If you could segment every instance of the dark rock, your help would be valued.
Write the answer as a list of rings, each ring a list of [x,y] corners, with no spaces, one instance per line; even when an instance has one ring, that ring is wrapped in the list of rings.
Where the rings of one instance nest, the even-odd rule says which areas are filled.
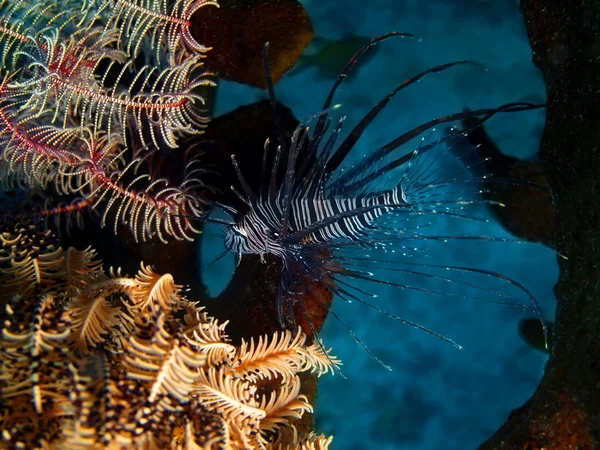
[[[313,29],[306,12],[296,0],[226,0],[219,2],[220,8],[201,8],[193,17],[192,33],[197,41],[212,47],[205,61],[207,69],[223,78],[262,88],[267,87],[261,52],[264,44],[269,41],[269,58],[274,83],[288,70],[292,67],[313,37]]]
[[[553,241],[560,252],[570,259],[560,261],[561,275],[555,290],[558,301],[553,349],[540,386],[529,401],[511,414],[506,423],[489,441],[482,445],[482,449],[512,448],[525,449],[600,449],[600,365],[598,361],[600,349],[600,200],[597,193],[600,182],[600,123],[600,1],[522,0],[522,6],[534,54],[534,61],[541,70],[548,87],[548,112],[540,156],[548,183],[554,194],[556,219]]]

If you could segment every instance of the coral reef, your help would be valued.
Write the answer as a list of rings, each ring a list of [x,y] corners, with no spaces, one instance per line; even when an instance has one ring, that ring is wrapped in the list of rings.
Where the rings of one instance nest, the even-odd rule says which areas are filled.
[[[3,298],[10,297],[1,338],[2,448],[206,448],[326,449],[332,438],[297,432],[294,422],[313,410],[302,390],[301,376],[309,371],[319,375],[334,371],[339,362],[317,342],[307,346],[304,333],[282,332],[233,344],[226,334],[226,325],[207,315],[200,305],[187,299],[169,274],[160,275],[144,264],[134,278],[124,277],[119,270],[105,274],[93,250],[62,249],[48,232],[41,233],[30,227],[17,227],[1,234],[0,281]]]

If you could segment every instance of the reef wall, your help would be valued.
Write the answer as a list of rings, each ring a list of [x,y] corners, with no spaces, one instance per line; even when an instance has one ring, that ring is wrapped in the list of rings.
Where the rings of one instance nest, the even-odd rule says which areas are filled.
[[[541,70],[548,88],[548,104],[547,121],[542,140],[541,159],[555,197],[556,220],[554,241],[558,250],[569,258],[561,261],[561,275],[555,290],[558,302],[553,350],[542,381],[537,391],[527,403],[513,412],[503,427],[480,448],[571,449],[600,448],[600,366],[598,359],[600,344],[598,333],[600,325],[600,198],[596,195],[600,184],[600,58],[600,1],[522,0],[521,4],[534,54],[534,62]]]

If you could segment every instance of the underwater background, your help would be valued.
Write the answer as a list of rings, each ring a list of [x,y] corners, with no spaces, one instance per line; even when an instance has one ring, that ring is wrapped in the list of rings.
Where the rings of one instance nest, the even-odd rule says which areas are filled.
[[[390,373],[376,364],[337,324],[329,320],[321,336],[343,362],[346,379],[337,376],[321,378],[316,409],[317,431],[335,435],[333,447],[339,449],[379,448],[384,449],[474,449],[506,420],[509,413],[530,397],[539,382],[547,356],[530,348],[518,335],[518,321],[526,315],[518,309],[462,299],[439,299],[382,288],[376,306],[398,313],[455,340],[464,347],[460,351],[424,333],[390,321],[382,315],[356,305],[334,301],[334,309],[379,358],[394,369]],[[367,110],[401,81],[431,66],[460,59],[477,60],[487,68],[462,67],[429,77],[396,97],[366,132],[358,145],[363,152],[386,143],[408,129],[432,118],[470,108],[494,107],[511,101],[545,102],[543,78],[531,62],[531,51],[517,0],[412,1],[382,0],[368,2],[350,1],[311,2],[302,0],[324,49],[328,42],[354,42],[392,31],[412,32],[423,39],[419,42],[402,38],[383,43],[368,62],[359,67],[356,75],[342,85],[334,99],[347,119],[346,132],[361,119]],[[554,253],[536,244],[477,244],[437,246],[429,258],[436,261],[458,262],[498,272],[524,283],[540,302],[546,319],[552,321],[555,301],[552,290],[559,272]],[[295,116],[301,119],[319,110],[334,80],[322,69],[326,62],[315,58],[303,67],[301,62],[276,84],[277,99],[292,109]],[[523,158],[535,158],[544,122],[544,112],[535,111],[494,117],[485,128],[504,153]],[[263,91],[221,80],[217,97],[216,116],[266,97]],[[233,257],[216,263],[203,273],[213,296],[226,285],[233,269]],[[478,224],[470,222],[450,230],[446,220],[436,220],[435,225],[443,234],[478,234]],[[223,250],[215,239],[203,239],[215,248],[203,248],[204,263]],[[510,236],[498,224],[495,236]]]

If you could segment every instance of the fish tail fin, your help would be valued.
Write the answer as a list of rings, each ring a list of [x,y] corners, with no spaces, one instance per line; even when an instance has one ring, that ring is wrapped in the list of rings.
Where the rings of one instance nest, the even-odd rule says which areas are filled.
[[[472,205],[483,204],[498,206],[505,206],[502,202],[488,195],[494,184],[512,182],[512,181],[493,177],[492,173],[485,171],[480,176],[476,170],[476,165],[484,165],[486,161],[482,160],[474,162],[470,159],[471,154],[478,149],[474,146],[464,146],[460,148],[459,143],[465,139],[465,133],[454,128],[445,131],[441,138],[435,128],[422,138],[418,148],[413,151],[407,163],[396,188],[398,197],[402,202],[418,210],[425,209],[433,212],[446,213],[459,212],[468,208]]]

